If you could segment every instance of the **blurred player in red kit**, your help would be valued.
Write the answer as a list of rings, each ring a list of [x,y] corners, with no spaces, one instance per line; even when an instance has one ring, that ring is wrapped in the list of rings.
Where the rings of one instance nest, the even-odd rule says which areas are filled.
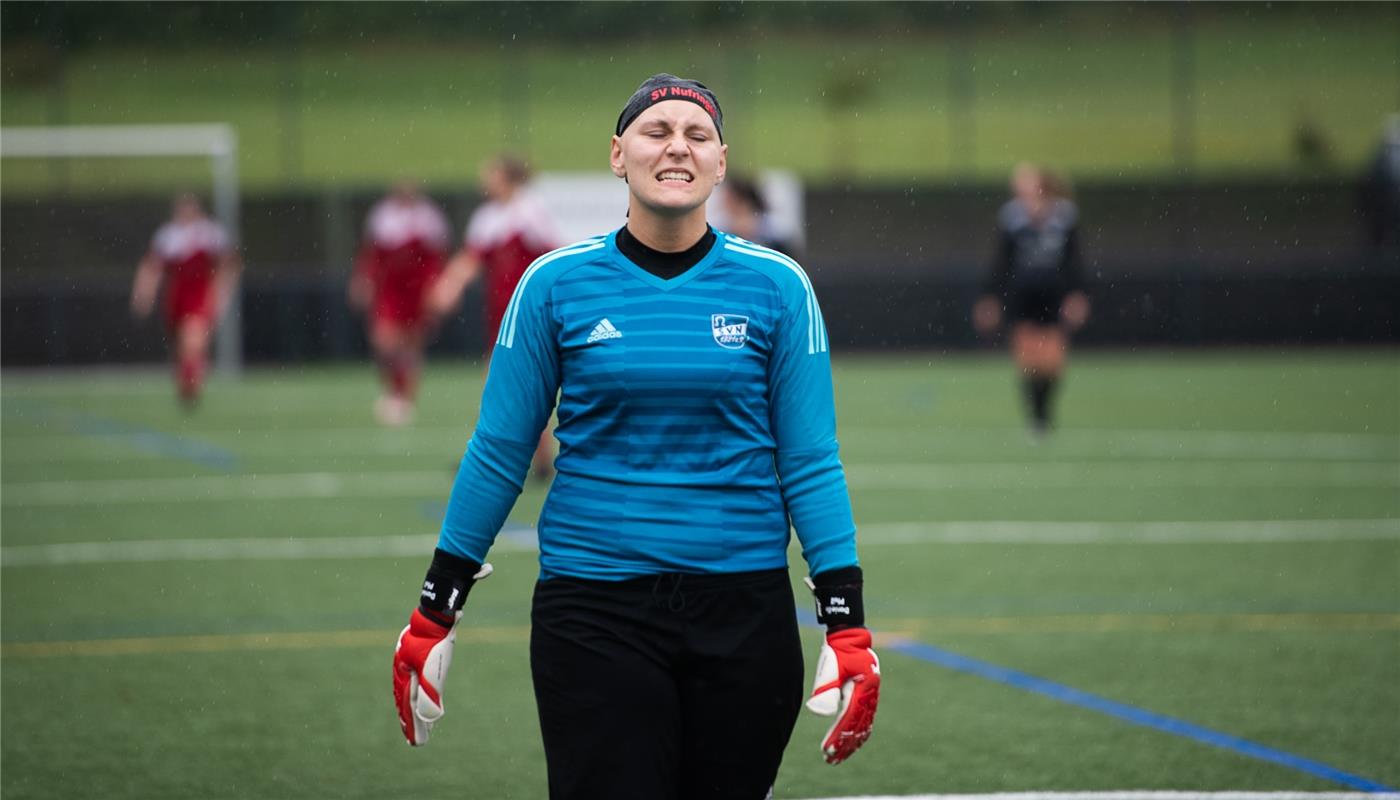
[[[430,306],[434,314],[445,315],[456,307],[464,290],[485,271],[485,339],[488,358],[507,308],[521,277],[533,261],[559,246],[560,239],[553,219],[547,210],[526,188],[531,175],[526,162],[514,156],[502,154],[486,162],[481,169],[481,181],[486,200],[473,214],[468,224],[462,249],[451,260],[432,294]],[[541,438],[532,464],[537,477],[547,477],[552,471],[548,431]]]
[[[402,425],[410,422],[428,335],[436,318],[427,307],[428,294],[440,275],[448,248],[449,224],[441,209],[409,182],[400,183],[371,209],[349,288],[350,304],[368,311],[369,338],[384,391],[374,407],[377,420],[386,425]]]
[[[207,366],[209,346],[213,329],[226,307],[237,280],[240,262],[223,227],[207,216],[200,201],[194,194],[179,194],[172,203],[172,218],[157,230],[146,253],[139,263],[132,287],[130,306],[136,318],[147,318],[153,309],[162,280],[166,278],[165,305],[167,328],[174,340],[175,379],[179,398],[188,409],[198,402]]]

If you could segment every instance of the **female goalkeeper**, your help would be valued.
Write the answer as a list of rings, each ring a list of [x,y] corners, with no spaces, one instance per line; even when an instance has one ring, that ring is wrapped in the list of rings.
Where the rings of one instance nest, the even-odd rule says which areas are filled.
[[[763,798],[768,796],[802,701],[802,659],[786,555],[790,525],[796,530],[827,631],[808,708],[838,717],[820,746],[828,762],[842,762],[867,739],[875,713],[880,676],[863,615],[854,523],[837,446],[826,329],[810,281],[794,260],[709,226],[705,203],[727,171],[722,112],[714,93],[698,82],[660,73],[646,80],[624,105],[611,140],[610,168],[628,187],[628,216],[624,227],[543,255],[522,276],[497,336],[477,426],[467,446],[422,594],[395,652],[394,691],[403,731],[411,744],[422,744],[442,712],[442,681],[464,600],[474,581],[488,575],[487,552],[519,493],[536,443],[558,399],[558,471],[539,520],[540,572],[532,607],[531,664],[552,798]]]

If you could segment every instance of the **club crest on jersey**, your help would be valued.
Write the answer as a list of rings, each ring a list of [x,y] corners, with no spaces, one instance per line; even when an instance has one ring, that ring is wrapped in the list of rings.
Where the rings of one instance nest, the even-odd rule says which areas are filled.
[[[747,331],[748,317],[744,316],[728,314],[713,314],[711,318],[712,322],[712,335],[717,344],[727,349],[741,349],[747,341]]]

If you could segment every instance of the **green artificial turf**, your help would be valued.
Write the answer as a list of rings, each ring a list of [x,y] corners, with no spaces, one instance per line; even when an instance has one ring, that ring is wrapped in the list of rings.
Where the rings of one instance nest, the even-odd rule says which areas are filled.
[[[1060,396],[1060,428],[1037,444],[1024,431],[1011,367],[1004,355],[841,355],[835,361],[840,437],[861,533],[870,622],[879,632],[885,681],[875,734],[865,750],[837,769],[822,765],[815,746],[826,722],[803,713],[779,777],[776,797],[1051,790],[1339,790],[1343,785],[936,665],[897,650],[901,640],[934,646],[1265,745],[1391,786],[1400,785],[1400,680],[1400,360],[1392,350],[1076,353]],[[215,379],[197,413],[179,412],[165,371],[6,373],[0,386],[0,525],[3,539],[0,792],[6,797],[217,798],[543,797],[546,788],[527,660],[528,602],[536,570],[533,550],[515,531],[534,522],[545,488],[529,484],[492,556],[497,575],[473,593],[446,694],[449,712],[425,751],[403,745],[389,700],[389,656],[426,563],[457,460],[474,419],[483,376],[475,365],[430,363],[415,425],[397,431],[374,426],[371,366],[251,369],[240,380]],[[344,539],[402,546],[373,557],[233,557],[210,550],[196,560],[128,560],[137,547],[160,555],[236,539],[235,546]],[[809,654],[816,655],[817,631],[805,629]]]

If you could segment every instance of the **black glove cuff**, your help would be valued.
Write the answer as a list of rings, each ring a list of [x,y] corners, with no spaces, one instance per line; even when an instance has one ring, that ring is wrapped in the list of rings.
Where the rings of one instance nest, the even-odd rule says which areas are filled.
[[[830,630],[865,626],[863,599],[863,573],[860,567],[852,566],[827,571],[812,577],[813,591],[816,598],[816,612],[818,621]]]
[[[482,568],[480,563],[447,552],[437,547],[424,580],[421,594],[420,607],[431,618],[439,621],[450,620],[463,606],[474,581],[474,575]]]

